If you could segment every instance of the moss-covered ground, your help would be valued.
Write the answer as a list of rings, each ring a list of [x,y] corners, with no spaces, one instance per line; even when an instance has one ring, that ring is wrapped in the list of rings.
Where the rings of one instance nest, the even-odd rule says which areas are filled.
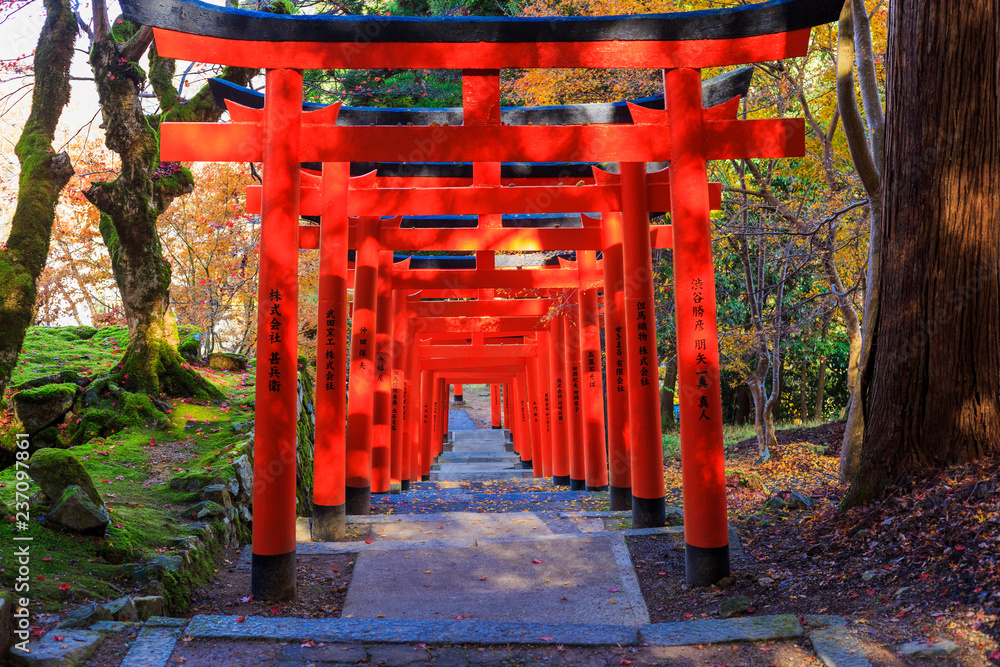
[[[227,398],[213,403],[181,399],[169,400],[170,412],[161,426],[126,417],[124,429],[107,437],[97,437],[71,448],[92,478],[110,513],[112,525],[105,538],[75,536],[45,527],[42,507],[31,507],[27,530],[19,531],[14,513],[17,481],[14,467],[0,471],[0,587],[11,589],[18,574],[14,559],[15,536],[30,536],[30,598],[37,609],[54,610],[67,602],[115,596],[125,583],[115,580],[120,563],[146,561],[170,549],[172,539],[192,534],[184,526],[178,512],[199,500],[195,494],[171,487],[170,480],[176,476],[232,476],[228,451],[248,437],[232,430],[231,423],[253,419],[252,410],[247,404],[253,389],[252,369],[247,373],[229,373],[199,367],[204,376],[222,389]],[[30,328],[12,385],[69,369],[94,378],[111,369],[122,357],[128,338],[124,327],[100,328]],[[1,417],[7,429],[11,429],[12,417],[9,410]],[[0,433],[0,439],[12,440],[12,429]],[[39,490],[32,481],[27,490],[29,496]],[[123,408],[111,402],[111,411]]]

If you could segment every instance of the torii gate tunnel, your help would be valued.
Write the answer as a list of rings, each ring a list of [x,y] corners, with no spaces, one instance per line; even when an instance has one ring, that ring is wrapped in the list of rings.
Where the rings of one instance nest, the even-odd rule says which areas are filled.
[[[369,513],[371,493],[398,491],[427,475],[447,427],[448,382],[489,382],[499,390],[495,411],[510,430],[524,466],[571,488],[610,490],[612,508],[631,507],[634,527],[663,526],[665,507],[651,247],[673,247],[687,579],[690,585],[710,585],[729,573],[716,305],[709,216],[720,197],[707,178],[708,160],[802,156],[805,150],[802,119],[737,119],[739,93],[712,100],[711,89],[726,91],[724,82],[702,82],[700,69],[804,56],[812,27],[836,20],[843,0],[780,0],[702,12],[585,18],[286,16],[216,7],[194,0],[122,0],[125,18],[153,27],[158,53],[165,57],[267,70],[263,105],[229,103],[230,124],[163,123],[162,160],[263,162],[263,186],[247,198],[261,213],[251,593],[258,599],[280,600],[295,596],[297,275],[299,248],[320,249],[313,540],[342,536],[347,514]],[[462,70],[462,109],[390,110],[303,106],[303,69],[429,68]],[[664,97],[639,104],[501,109],[500,68],[662,68]],[[577,251],[577,262],[564,268],[496,269],[493,251]],[[476,251],[474,266],[418,268],[419,257],[394,265],[393,251]],[[600,292],[606,336],[607,397],[603,396]],[[355,292],[347,359],[347,291],[352,281]],[[650,212],[669,212],[670,226],[650,226]],[[319,216],[319,226],[299,226],[304,216]],[[590,168],[612,163],[617,174]],[[355,267],[349,270],[348,249],[355,250]]]

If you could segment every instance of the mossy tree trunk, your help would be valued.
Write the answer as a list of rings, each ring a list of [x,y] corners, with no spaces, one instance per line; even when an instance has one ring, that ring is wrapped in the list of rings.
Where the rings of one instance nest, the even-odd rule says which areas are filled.
[[[90,61],[94,73],[104,121],[107,146],[121,157],[121,172],[114,181],[94,183],[84,194],[101,212],[100,230],[111,255],[113,273],[120,291],[129,329],[129,344],[122,362],[115,370],[116,380],[127,390],[155,395],[219,397],[219,391],[186,365],[177,350],[179,339],[175,318],[170,308],[171,266],[164,258],[157,229],[157,220],[175,198],[194,190],[193,174],[176,163],[159,162],[159,128],[162,121],[182,122],[189,121],[214,122],[221,116],[206,85],[190,100],[183,98],[173,86],[174,60],[159,58],[151,46],[149,81],[160,104],[160,114],[145,115],[139,95],[146,82],[146,73],[136,64],[150,44],[148,30],[119,19],[112,28],[103,0],[94,3],[95,26],[94,43]],[[246,85],[256,71],[228,68],[222,76],[240,85]]]
[[[56,127],[70,96],[69,70],[77,33],[77,26],[69,0],[45,0],[46,19],[41,30],[34,58],[34,88],[30,113],[15,149],[20,165],[18,198],[7,243],[0,250],[0,397],[9,384],[28,327],[33,319],[37,295],[37,281],[46,263],[57,201],[74,172],[67,152],[55,154],[52,144]]]

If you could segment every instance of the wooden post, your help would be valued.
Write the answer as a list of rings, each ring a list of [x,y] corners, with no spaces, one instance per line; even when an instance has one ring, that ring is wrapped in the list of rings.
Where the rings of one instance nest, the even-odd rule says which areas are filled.
[[[608,476],[604,417],[604,397],[597,287],[593,285],[597,277],[596,254],[593,250],[578,252],[580,277],[579,301],[582,380],[581,385],[581,397],[584,428],[586,491],[600,492],[607,490]]]
[[[677,69],[665,71],[664,81],[671,146],[671,202],[675,252],[674,263],[683,494],[685,536],[686,578],[689,586],[708,586],[730,574],[716,307],[716,297],[712,256],[707,177],[704,114],[701,102],[701,76],[697,69]]]
[[[558,315],[552,319],[552,332],[550,336],[550,373],[553,400],[551,414],[553,429],[553,445],[552,480],[556,486],[570,486],[570,476],[569,450],[570,442],[568,433],[566,377],[565,330],[566,324],[564,316]]]
[[[316,419],[314,463],[313,510],[311,529],[312,540],[320,542],[335,541],[343,538],[346,528],[345,487],[346,458],[347,308],[347,256],[348,240],[347,193],[349,174],[349,163],[325,163],[323,167],[323,212],[320,228],[320,272],[318,302],[317,369],[315,412]]]
[[[393,333],[392,287],[391,283],[392,251],[380,248],[378,262],[375,351],[375,375],[373,413],[372,454],[372,493],[386,493],[392,490],[391,474],[392,456],[391,446],[392,440],[391,408],[392,398],[392,371],[393,361],[391,356]]]
[[[500,384],[496,383],[490,384],[491,412],[491,425],[493,429],[502,429],[502,402]]]
[[[264,112],[264,202],[259,256],[258,331],[255,400],[254,472],[255,476],[251,571],[251,591],[254,598],[275,601],[295,598],[297,407],[297,360],[299,151],[302,93],[302,73],[291,69],[274,69],[266,72],[266,102]]]
[[[665,524],[664,481],[662,463],[662,439],[660,419],[655,315],[645,163],[620,163],[623,217],[623,270],[625,281],[626,356],[628,367],[626,374],[630,406],[629,423],[632,460],[632,502],[633,524],[636,528],[661,527]]]
[[[628,364],[625,340],[628,336],[624,316],[624,301],[622,259],[622,220],[619,212],[604,213],[602,226],[604,243],[603,266],[605,328],[606,333],[607,403],[610,503],[610,509],[614,511],[629,510],[632,504],[631,459],[628,428],[629,403],[626,374]]]
[[[580,349],[580,328],[577,317],[567,318],[566,337],[567,363],[567,373],[570,389],[570,409],[568,413],[568,424],[567,435],[570,446],[569,454],[570,460],[570,490],[583,491],[586,487],[586,470],[583,421],[580,384],[581,380]]]
[[[351,346],[351,368],[349,384],[347,439],[346,513],[350,515],[367,515],[371,512],[372,458],[376,333],[377,281],[379,250],[377,217],[359,218],[357,230],[358,248],[356,256],[355,285],[352,319]]]

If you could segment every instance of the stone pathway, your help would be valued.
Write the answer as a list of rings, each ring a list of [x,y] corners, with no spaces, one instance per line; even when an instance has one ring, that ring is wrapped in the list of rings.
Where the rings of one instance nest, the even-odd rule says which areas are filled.
[[[278,665],[300,667],[311,665],[422,665],[442,667],[552,664],[573,665],[720,664],[727,656],[721,646],[736,642],[769,642],[796,664],[821,663],[830,667],[866,667],[870,665],[840,617],[783,615],[651,624],[625,542],[629,534],[647,534],[651,531],[615,530],[628,513],[579,511],[584,493],[558,489],[538,480],[520,482],[520,461],[506,446],[505,431],[454,431],[451,446],[438,460],[437,481],[415,483],[403,494],[376,498],[376,504],[391,507],[391,513],[349,518],[352,523],[371,524],[370,539],[362,542],[325,543],[299,542],[299,555],[357,553],[341,619],[318,619],[197,615],[190,620],[153,618],[148,621],[122,664],[130,667]],[[481,499],[496,479],[507,479],[526,490],[489,494],[489,504]],[[682,528],[674,526],[652,531],[682,539]],[[300,535],[308,538],[308,521],[301,520]],[[249,568],[249,546],[239,566]],[[18,665],[40,665],[21,655]]]

